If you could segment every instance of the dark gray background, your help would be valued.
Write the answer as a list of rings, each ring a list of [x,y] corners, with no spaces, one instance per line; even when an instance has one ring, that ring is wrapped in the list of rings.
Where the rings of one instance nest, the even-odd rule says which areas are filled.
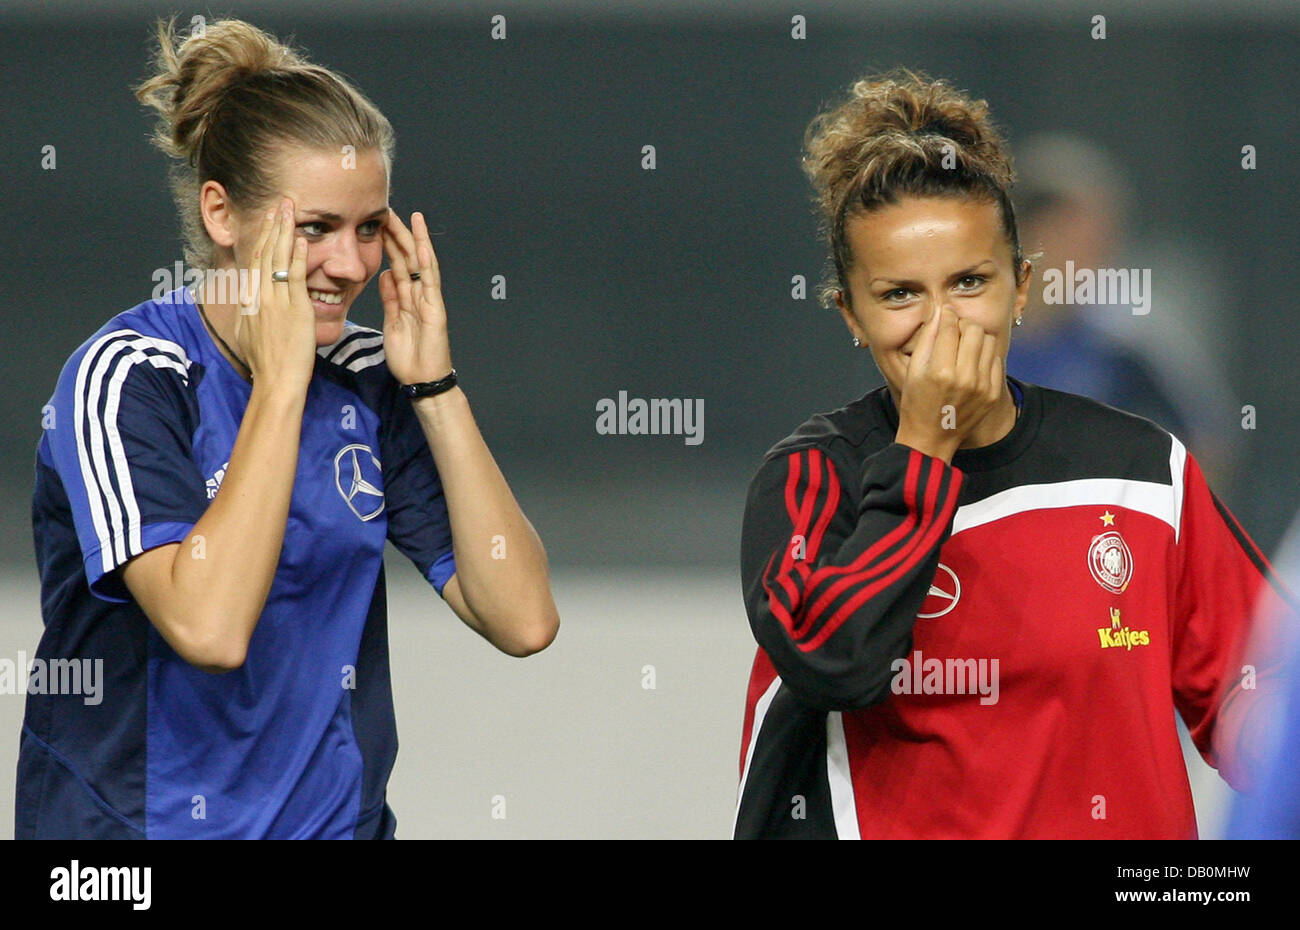
[[[1032,130],[1071,129],[1092,137],[1117,155],[1138,193],[1130,240],[1174,234],[1202,257],[1193,269],[1219,285],[1212,337],[1234,391],[1258,409],[1259,429],[1243,432],[1235,415],[1222,428],[1241,465],[1234,481],[1217,489],[1266,551],[1274,547],[1298,505],[1293,458],[1300,432],[1294,373],[1297,300],[1295,6],[1258,5],[1244,14],[1223,3],[1107,5],[1108,39],[1088,38],[1093,5],[1002,3],[956,9],[951,4],[621,4],[616,15],[595,5],[445,4],[246,4],[182,9],[162,4],[16,4],[5,11],[0,42],[4,182],[0,250],[6,257],[4,382],[0,558],[21,572],[32,567],[29,505],[40,411],[68,354],[108,317],[149,297],[152,271],[180,258],[163,157],[146,143],[152,120],[128,89],[146,73],[152,13],[232,13],[297,42],[316,61],[346,73],[386,112],[398,134],[393,203],[431,216],[444,277],[455,359],[481,427],[557,565],[735,564],[744,488],[762,453],[813,411],[831,409],[881,383],[864,353],[854,354],[835,314],[788,295],[793,273],[817,282],[824,261],[797,155],[807,120],[859,74],[901,63],[923,68],[987,99],[1013,144]],[[594,429],[596,401],[623,390],[633,396],[703,398],[705,442],[689,447],[678,437],[601,437]],[[379,300],[372,285],[352,318],[379,326]],[[496,11],[508,16],[508,41],[490,42],[488,19]],[[1260,170],[1241,171],[1240,147],[1257,146]],[[808,40],[790,39],[790,15],[808,16]],[[493,274],[507,276],[508,301],[488,299]],[[40,170],[41,147],[57,146],[58,170]],[[639,168],[643,144],[657,147],[658,170]]]

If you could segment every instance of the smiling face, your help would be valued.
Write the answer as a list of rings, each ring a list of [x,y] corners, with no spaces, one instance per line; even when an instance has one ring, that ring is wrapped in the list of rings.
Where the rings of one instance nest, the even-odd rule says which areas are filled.
[[[852,217],[845,226],[852,259],[846,274],[851,306],[838,296],[836,302],[852,334],[869,349],[897,404],[902,392],[910,357],[936,304],[950,306],[960,319],[970,319],[997,338],[998,351],[1006,358],[1013,318],[1022,312],[1028,296],[1030,274],[1016,284],[1010,246],[1003,232],[996,203],[955,197],[903,197],[898,203]]]
[[[329,345],[340,338],[349,308],[380,267],[383,258],[382,229],[388,206],[388,176],[381,152],[374,149],[356,152],[354,167],[345,167],[344,158],[336,151],[294,146],[283,149],[271,174],[278,196],[246,213],[227,213],[219,206],[204,213],[210,235],[216,243],[234,251],[225,253],[235,267],[247,267],[265,211],[277,205],[282,195],[293,199],[296,232],[307,240],[306,282],[317,321],[317,346]]]

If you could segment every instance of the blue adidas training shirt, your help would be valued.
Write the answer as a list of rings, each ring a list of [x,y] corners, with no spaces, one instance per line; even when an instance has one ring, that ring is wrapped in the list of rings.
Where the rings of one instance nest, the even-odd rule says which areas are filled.
[[[383,551],[388,538],[440,593],[455,570],[446,505],[434,462],[413,409],[385,364],[381,332],[349,323],[336,344],[320,348],[306,400],[298,461],[283,548],[270,592],[241,668],[216,676],[191,666],[171,649],[126,590],[117,568],[146,549],[184,540],[218,491],[252,390],[211,341],[189,290],[181,288],[115,316],[76,350],[61,371],[38,446],[32,516],[45,629],[35,658],[103,660],[98,704],[79,694],[41,694],[29,682],[18,769],[16,838],[391,838],[396,823],[384,795],[397,747],[389,668]]]

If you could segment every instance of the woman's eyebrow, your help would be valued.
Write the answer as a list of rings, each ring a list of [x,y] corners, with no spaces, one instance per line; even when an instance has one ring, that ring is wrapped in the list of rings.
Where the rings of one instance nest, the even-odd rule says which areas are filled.
[[[302,212],[304,217],[312,217],[326,220],[334,222],[341,222],[343,217],[333,212],[318,210],[304,210]],[[389,207],[386,205],[373,211],[362,219],[369,220],[384,215],[388,212]]]
[[[992,259],[984,259],[969,266],[950,275],[950,279],[964,276],[973,272],[987,264],[994,264]],[[915,280],[893,279],[878,277],[872,279],[870,283],[874,285],[876,282],[891,284],[897,286],[914,286],[921,283]]]

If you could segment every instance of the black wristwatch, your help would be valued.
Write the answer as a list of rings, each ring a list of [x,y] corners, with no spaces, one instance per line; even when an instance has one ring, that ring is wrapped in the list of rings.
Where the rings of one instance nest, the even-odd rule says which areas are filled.
[[[403,392],[412,399],[437,395],[449,390],[457,384],[457,374],[454,367],[449,375],[436,381],[401,385]]]

